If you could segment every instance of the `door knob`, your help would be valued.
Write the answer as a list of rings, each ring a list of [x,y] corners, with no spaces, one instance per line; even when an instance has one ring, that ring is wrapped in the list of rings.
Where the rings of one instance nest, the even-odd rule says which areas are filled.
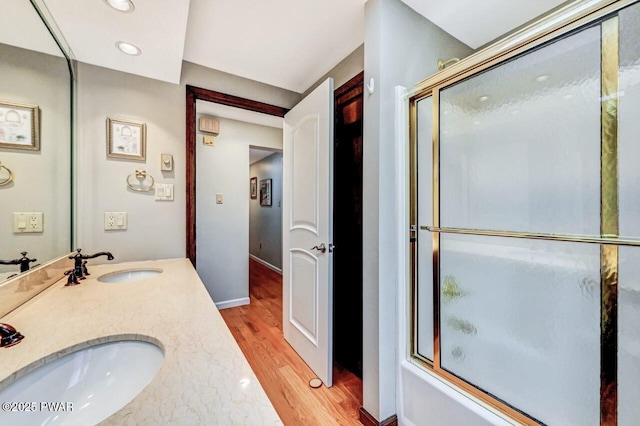
[[[319,245],[317,245],[311,248],[311,250],[317,250],[321,252],[321,253],[325,253],[327,251],[327,247],[324,242]],[[330,254],[331,253],[334,251],[335,247],[334,245],[330,243],[328,246],[328,250]]]
[[[317,250],[321,252],[321,253],[325,253],[327,249],[325,244],[323,243],[319,244],[321,245],[317,245],[311,248],[311,250]]]

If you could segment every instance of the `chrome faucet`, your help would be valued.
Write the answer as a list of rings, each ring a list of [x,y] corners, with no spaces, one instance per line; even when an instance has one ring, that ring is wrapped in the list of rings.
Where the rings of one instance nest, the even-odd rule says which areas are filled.
[[[27,252],[21,252],[22,258],[18,259],[10,260],[0,260],[0,264],[7,265],[20,265],[20,272],[24,272],[29,270],[30,266],[28,265],[33,262],[37,261],[37,259],[29,259],[27,256],[26,258]]]
[[[85,275],[90,275],[86,266],[87,262],[86,259],[91,259],[96,258],[100,256],[106,256],[109,261],[114,259],[114,256],[109,252],[99,252],[92,255],[84,255],[80,253],[82,249],[78,248],[76,253],[68,258],[74,260],[74,268],[63,273],[68,276],[68,278],[66,286],[69,286],[79,284],[79,280],[83,280],[86,278]]]

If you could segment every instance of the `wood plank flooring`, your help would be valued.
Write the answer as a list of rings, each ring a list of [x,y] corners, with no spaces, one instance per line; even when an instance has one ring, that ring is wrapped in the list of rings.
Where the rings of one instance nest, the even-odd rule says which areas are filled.
[[[297,426],[302,425],[361,425],[358,419],[358,411],[362,404],[362,380],[338,365],[334,365],[334,383],[331,388],[321,387],[317,389],[309,388],[308,381],[316,376],[284,339],[282,331],[282,276],[250,258],[250,305],[220,310],[223,317],[260,382],[285,425]]]

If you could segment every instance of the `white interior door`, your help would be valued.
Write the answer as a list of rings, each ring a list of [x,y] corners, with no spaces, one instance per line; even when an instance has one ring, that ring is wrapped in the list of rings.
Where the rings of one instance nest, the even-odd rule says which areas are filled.
[[[286,114],[284,128],[283,177],[283,336],[328,388],[332,384],[332,334],[333,300],[332,287],[333,185],[333,79],[329,78]]]

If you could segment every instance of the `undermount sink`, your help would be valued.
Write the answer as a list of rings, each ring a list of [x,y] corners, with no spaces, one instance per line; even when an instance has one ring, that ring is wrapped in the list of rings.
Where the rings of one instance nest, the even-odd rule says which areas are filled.
[[[142,280],[153,277],[163,272],[163,269],[147,268],[142,269],[131,269],[120,271],[113,272],[105,274],[99,277],[98,281],[106,283],[122,283],[133,282]]]
[[[154,344],[135,340],[126,340],[92,346],[64,356],[40,367],[13,382],[0,392],[0,400],[3,404],[3,409],[0,413],[0,425],[82,425],[97,424],[122,408],[142,391],[155,377],[164,361],[164,351]],[[18,411],[4,411],[6,403]],[[24,404],[11,406],[11,402]],[[32,404],[27,408],[24,403]],[[30,407],[33,411],[25,411]]]

